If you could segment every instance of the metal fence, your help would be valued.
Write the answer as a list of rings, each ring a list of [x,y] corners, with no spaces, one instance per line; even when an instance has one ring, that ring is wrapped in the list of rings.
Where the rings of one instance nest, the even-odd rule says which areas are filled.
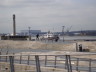
[[[0,55],[0,72],[5,72],[3,71],[8,72],[5,70],[8,70],[10,72],[96,72],[96,59],[94,58],[89,58],[91,57],[95,57],[96,53],[84,53],[78,52],[72,53],[73,52],[69,53],[67,55],[67,53],[62,55],[60,54],[47,54],[43,55],[39,54],[30,55],[32,54],[28,55],[14,55],[16,54],[10,55]],[[23,66],[21,67],[25,66],[29,66],[31,67],[29,68],[25,68],[21,70],[21,68],[19,67]],[[8,67],[3,67],[5,66],[3,65],[7,66],[7,62],[8,63]],[[31,68],[32,65],[33,68]],[[2,64],[3,62],[4,64]]]

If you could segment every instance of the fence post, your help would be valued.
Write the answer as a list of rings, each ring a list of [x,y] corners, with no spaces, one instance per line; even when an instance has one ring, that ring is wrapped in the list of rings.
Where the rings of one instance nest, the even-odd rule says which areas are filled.
[[[0,62],[1,60],[1,56],[0,57]],[[0,54],[1,55],[1,51]]]
[[[71,62],[70,55],[68,55],[69,59],[69,64],[70,72],[72,72],[72,67]]]
[[[28,55],[28,60],[27,64],[29,65],[30,55]]]
[[[79,59],[80,58],[77,58],[76,69],[76,71],[78,71]]]
[[[8,50],[6,53],[6,55],[9,55],[8,54]],[[7,63],[7,56],[6,57],[6,60],[5,60]]]
[[[89,72],[91,72],[91,59],[89,59]]]
[[[67,69],[67,58],[65,54],[65,69]]]
[[[76,43],[76,52],[78,52],[78,43]]]
[[[55,56],[55,59],[54,68],[56,68],[56,64],[57,56]]]
[[[66,55],[66,63],[68,72],[72,72],[72,68],[71,63],[70,55]]]
[[[22,53],[20,56],[20,65],[21,63],[22,57]]]
[[[45,55],[45,68],[47,64],[47,55]]]
[[[66,64],[68,72],[70,72],[69,69],[68,59],[68,55],[66,55]]]
[[[37,72],[41,72],[40,66],[39,57],[37,54],[35,57],[36,64],[36,68]]]
[[[10,72],[15,72],[14,69],[14,56],[9,56],[10,64]]]

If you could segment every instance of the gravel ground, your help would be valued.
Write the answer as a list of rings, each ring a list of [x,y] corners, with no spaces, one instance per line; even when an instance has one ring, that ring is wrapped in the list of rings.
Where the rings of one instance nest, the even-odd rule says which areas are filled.
[[[57,43],[59,42],[55,43],[57,42],[51,43],[46,43],[38,41],[19,41],[5,40],[0,40],[0,48],[1,50],[6,49],[6,50],[9,49],[9,50],[12,49],[17,50],[15,49],[19,50],[18,49],[24,50],[22,49],[26,50],[30,50],[31,52],[31,50],[36,51],[43,51],[41,50],[50,51],[74,51],[72,52],[76,51],[76,44],[77,43],[77,45],[82,44],[82,48],[85,49],[89,49],[90,52],[96,52],[96,41],[92,41],[94,42],[90,41],[86,42],[85,41],[71,43],[64,43],[66,44],[62,43]]]

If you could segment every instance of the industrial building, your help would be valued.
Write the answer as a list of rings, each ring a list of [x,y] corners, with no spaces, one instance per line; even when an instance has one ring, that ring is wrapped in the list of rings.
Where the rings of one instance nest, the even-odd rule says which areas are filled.
[[[40,34],[41,34],[41,30],[21,30],[21,33],[19,34],[26,36],[31,35],[35,35],[39,33]]]

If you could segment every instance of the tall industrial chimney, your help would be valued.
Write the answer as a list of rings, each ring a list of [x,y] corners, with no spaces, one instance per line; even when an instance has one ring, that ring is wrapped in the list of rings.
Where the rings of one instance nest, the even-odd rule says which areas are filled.
[[[16,34],[16,27],[15,18],[15,14],[13,14],[13,36],[17,35]]]

